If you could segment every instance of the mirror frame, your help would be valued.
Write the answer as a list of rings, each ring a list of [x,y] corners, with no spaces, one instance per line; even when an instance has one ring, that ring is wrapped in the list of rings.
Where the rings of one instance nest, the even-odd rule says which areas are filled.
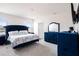
[[[50,24],[49,22],[48,28],[48,32],[51,32],[49,30],[49,26],[52,24],[57,24],[58,26],[58,32],[60,32],[60,23],[55,22],[51,22]]]

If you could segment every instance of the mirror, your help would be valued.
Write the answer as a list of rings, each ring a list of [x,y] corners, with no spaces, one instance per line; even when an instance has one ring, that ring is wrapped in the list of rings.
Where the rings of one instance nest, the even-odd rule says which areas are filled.
[[[55,22],[53,22],[49,24],[48,28],[48,32],[60,32],[60,24]]]

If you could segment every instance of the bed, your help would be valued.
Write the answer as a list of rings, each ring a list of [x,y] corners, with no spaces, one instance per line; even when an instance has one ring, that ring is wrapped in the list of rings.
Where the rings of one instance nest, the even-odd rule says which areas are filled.
[[[0,45],[3,45],[4,44],[6,40],[5,39],[5,32],[0,32]]]
[[[39,39],[38,35],[32,33],[28,32],[28,28],[27,26],[21,25],[7,25],[6,27],[5,25],[6,31],[6,40],[10,41],[11,43],[11,45],[14,49],[20,47],[30,44],[34,42],[39,41]],[[16,32],[17,34],[14,35],[13,33],[11,35],[11,32]],[[21,31],[26,31],[29,33],[23,32]],[[21,34],[19,34],[20,32]],[[22,32],[23,33],[21,33],[21,32]]]

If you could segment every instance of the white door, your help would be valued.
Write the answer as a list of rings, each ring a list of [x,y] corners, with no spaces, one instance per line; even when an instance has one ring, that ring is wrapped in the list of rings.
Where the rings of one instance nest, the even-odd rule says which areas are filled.
[[[41,39],[44,39],[44,24],[42,23],[38,23],[38,34]]]

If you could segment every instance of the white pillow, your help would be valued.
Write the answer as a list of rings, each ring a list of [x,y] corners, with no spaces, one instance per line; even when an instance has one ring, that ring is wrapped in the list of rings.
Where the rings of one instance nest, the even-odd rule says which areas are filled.
[[[19,35],[24,35],[28,34],[28,31],[26,30],[21,30],[23,31],[19,31]]]
[[[10,33],[9,31],[9,36],[14,35],[18,35],[20,33],[17,31],[11,31]]]

